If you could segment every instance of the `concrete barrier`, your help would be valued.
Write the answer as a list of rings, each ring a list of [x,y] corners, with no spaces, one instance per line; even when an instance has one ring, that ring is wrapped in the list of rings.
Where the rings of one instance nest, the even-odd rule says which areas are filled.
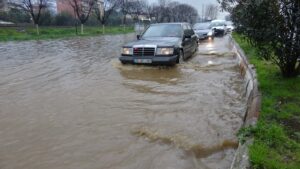
[[[235,53],[237,59],[241,74],[244,78],[245,80],[245,84],[247,103],[247,109],[244,118],[244,123],[242,127],[253,126],[251,125],[256,125],[258,118],[260,114],[261,102],[261,95],[258,89],[258,84],[256,72],[255,67],[249,63],[247,58],[245,54],[238,44],[234,41],[234,40],[230,35],[229,41],[231,42],[229,42],[232,48],[232,52]],[[249,169],[250,167],[249,157],[248,150],[248,146],[253,142],[251,138],[244,143],[240,143],[231,166],[231,169]]]

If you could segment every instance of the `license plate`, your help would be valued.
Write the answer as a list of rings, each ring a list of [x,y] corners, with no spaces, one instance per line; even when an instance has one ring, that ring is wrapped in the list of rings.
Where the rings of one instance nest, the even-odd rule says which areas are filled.
[[[138,63],[147,64],[152,63],[152,60],[150,59],[134,59],[134,63]]]

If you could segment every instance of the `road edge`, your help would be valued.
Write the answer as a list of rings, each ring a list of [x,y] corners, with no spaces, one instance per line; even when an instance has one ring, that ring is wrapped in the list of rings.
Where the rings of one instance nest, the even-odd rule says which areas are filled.
[[[232,51],[235,55],[237,59],[239,68],[241,74],[244,78],[246,86],[245,85],[246,90],[247,108],[243,121],[243,123],[242,127],[256,126],[260,113],[261,105],[261,93],[259,92],[257,76],[256,71],[254,65],[250,64],[244,52],[240,47],[238,43],[234,40],[232,36],[230,35],[229,39],[231,47],[232,47]],[[239,142],[239,145],[237,149],[232,163],[230,169],[250,169],[249,152],[248,146],[252,144],[253,140],[254,139],[249,139],[244,143]]]

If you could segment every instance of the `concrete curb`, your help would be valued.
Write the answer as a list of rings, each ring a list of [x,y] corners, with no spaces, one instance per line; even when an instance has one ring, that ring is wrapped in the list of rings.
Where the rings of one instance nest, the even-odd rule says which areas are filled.
[[[261,95],[258,89],[258,84],[256,72],[255,67],[249,63],[247,58],[244,52],[231,36],[230,36],[229,40],[232,47],[232,52],[235,53],[239,66],[241,74],[243,75],[246,82],[246,86],[245,87],[246,89],[247,107],[246,113],[244,117],[244,122],[243,127],[251,126],[256,125],[258,118],[260,114],[261,102]],[[245,144],[240,143],[237,150],[231,166],[231,169],[248,169],[250,168],[250,164],[248,150],[248,146],[252,144],[253,140],[249,138],[249,140],[244,143]]]

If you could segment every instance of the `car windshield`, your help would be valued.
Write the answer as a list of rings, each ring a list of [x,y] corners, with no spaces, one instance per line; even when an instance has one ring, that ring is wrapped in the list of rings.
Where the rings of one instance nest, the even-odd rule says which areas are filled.
[[[193,28],[197,30],[201,30],[210,29],[210,23],[197,23],[199,24],[195,24]]]
[[[219,21],[221,22],[212,22],[211,25],[214,26],[224,26],[225,24],[225,22],[223,22]]]
[[[143,35],[143,38],[152,37],[181,37],[182,35],[182,28],[180,24],[163,24],[159,25],[153,25],[148,28]]]

